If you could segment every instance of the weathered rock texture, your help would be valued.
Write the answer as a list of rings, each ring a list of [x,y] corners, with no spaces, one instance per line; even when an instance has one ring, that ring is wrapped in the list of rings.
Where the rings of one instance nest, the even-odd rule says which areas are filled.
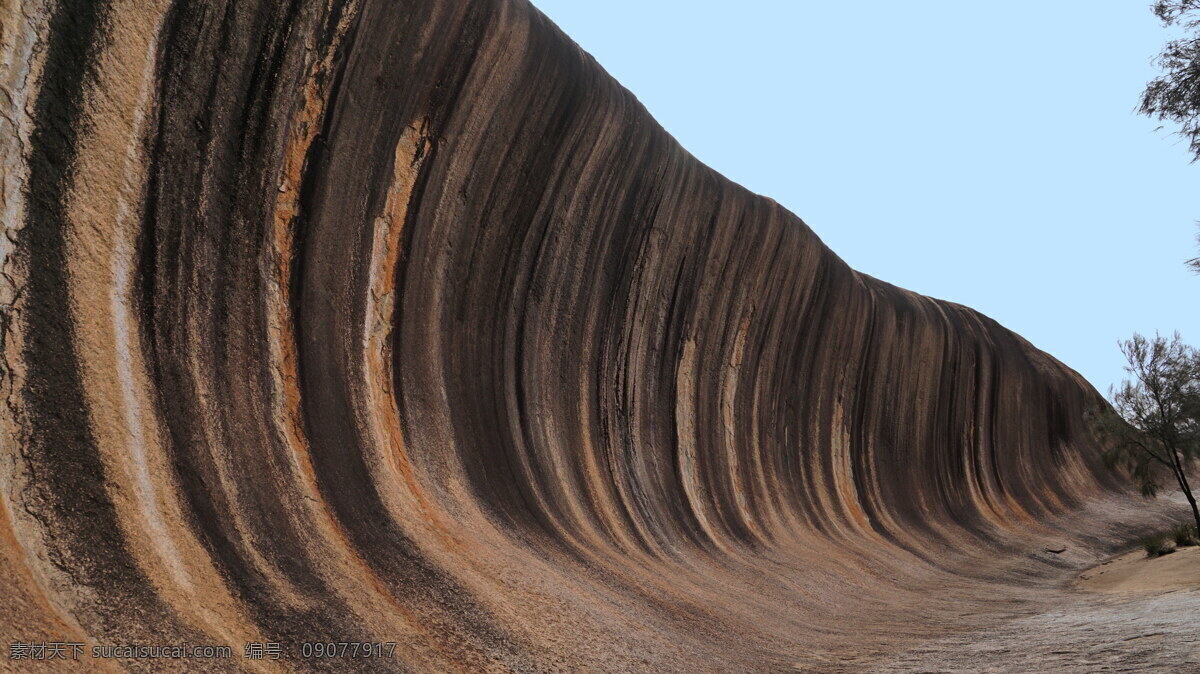
[[[344,669],[345,662],[295,659],[302,641],[396,641],[396,657],[353,664],[383,670],[816,668],[983,622],[1004,602],[1036,593],[1075,550],[1102,543],[1104,526],[1089,523],[1080,539],[1070,513],[1112,489],[1092,453],[1081,412],[1099,397],[1079,376],[980,313],[893,287],[849,269],[794,214],[728,181],[690,156],[606,72],[525,1],[3,0],[0,76],[3,289],[2,638],[162,644],[286,641],[294,659],[254,667]],[[1025,554],[1048,536],[1074,545],[1065,555]],[[154,668],[162,663],[116,660],[111,667]],[[240,658],[205,666],[248,667]]]

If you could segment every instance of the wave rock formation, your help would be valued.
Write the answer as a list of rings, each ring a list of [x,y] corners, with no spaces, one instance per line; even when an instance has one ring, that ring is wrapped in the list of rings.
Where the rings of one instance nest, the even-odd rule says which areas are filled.
[[[1114,490],[1092,451],[1082,412],[1101,398],[1075,373],[978,312],[891,286],[850,269],[789,211],[728,181],[683,151],[635,99],[525,0],[6,0],[0,4],[0,163],[3,434],[0,562],[3,638],[117,644],[289,644],[292,659],[253,667],[339,669],[345,662],[300,658],[297,645],[311,641],[396,642],[396,655],[353,664],[383,670],[664,670],[821,668],[852,652],[872,655],[985,618],[1001,598],[1029,596],[1068,562],[1023,554],[1052,538],[1088,548],[1071,519]],[[113,668],[152,668],[151,661],[108,661]],[[238,658],[205,666],[250,667]]]

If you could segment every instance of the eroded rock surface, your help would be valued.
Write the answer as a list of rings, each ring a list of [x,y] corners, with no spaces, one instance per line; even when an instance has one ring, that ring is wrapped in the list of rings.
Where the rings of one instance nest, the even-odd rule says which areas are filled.
[[[1100,396],[1075,373],[978,312],[899,289],[850,269],[789,211],[728,181],[690,156],[603,70],[526,1],[6,0],[0,4],[0,186],[3,324],[1,581],[6,598],[0,637],[115,643],[290,643],[293,660],[256,667],[339,669],[337,661],[294,660],[303,641],[395,641],[395,657],[353,663],[382,670],[753,670],[880,662],[919,641],[980,627],[1091,562],[1143,514],[1118,497],[1095,455],[1081,415]]]

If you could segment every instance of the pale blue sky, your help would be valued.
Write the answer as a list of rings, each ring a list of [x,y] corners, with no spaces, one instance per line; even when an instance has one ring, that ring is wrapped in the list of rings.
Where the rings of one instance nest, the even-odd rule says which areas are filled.
[[[1149,1],[1018,1],[1006,3],[781,1],[533,0],[539,7],[642,101],[657,120],[700,160],[753,191],[772,197],[804,219],[842,259],[865,273],[928,295],[969,305],[991,316],[1082,373],[1102,392],[1123,376],[1116,341],[1134,332],[1179,331],[1192,343],[1200,339],[1200,318],[1195,310],[1200,281],[1181,264],[1196,253],[1193,221],[1200,219],[1200,164],[1190,165],[1186,144],[1134,112],[1140,92],[1155,71],[1150,61],[1168,35],[1148,9]]]

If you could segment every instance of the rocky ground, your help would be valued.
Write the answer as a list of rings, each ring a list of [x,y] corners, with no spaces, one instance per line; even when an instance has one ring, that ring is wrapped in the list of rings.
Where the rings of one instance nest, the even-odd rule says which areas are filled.
[[[1149,671],[1200,672],[1200,625],[1196,624],[1200,609],[1200,590],[1183,590],[1154,595],[1101,595],[1066,589],[1050,603],[1058,605],[1029,615],[1022,615],[992,630],[968,633],[924,643],[880,667],[879,671],[898,672],[1056,671],[1060,672]]]
[[[881,665],[879,671],[898,672],[1056,671],[1060,672],[1147,671],[1200,672],[1200,582],[1200,549],[1190,548],[1150,561],[1140,550],[1117,557],[1064,582],[1059,591],[1048,593],[1043,600],[1017,609],[1012,618],[990,629],[970,632],[926,642]]]

